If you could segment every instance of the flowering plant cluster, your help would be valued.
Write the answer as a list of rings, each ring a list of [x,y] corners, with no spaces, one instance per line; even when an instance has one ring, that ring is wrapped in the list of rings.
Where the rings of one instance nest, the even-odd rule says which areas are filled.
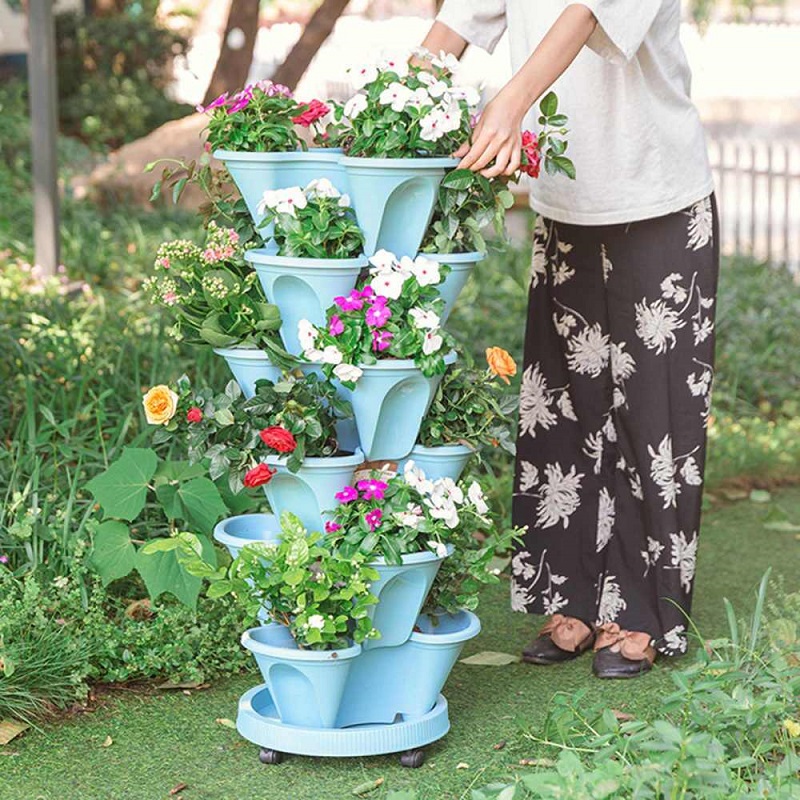
[[[343,259],[356,257],[363,252],[364,236],[358,225],[347,194],[343,194],[326,178],[312,180],[304,189],[298,186],[277,190],[266,190],[257,210],[264,215],[261,228],[275,222],[272,236],[278,247],[278,255],[306,258],[328,258]]]
[[[311,113],[316,112],[314,119],[307,123],[296,118],[295,122],[309,128],[314,146],[326,148],[335,148],[342,147],[347,139],[351,134],[351,125],[349,120],[344,114],[344,105],[334,100],[321,101],[312,99],[309,104],[309,113],[300,116],[306,119],[310,119]]]
[[[236,381],[230,381],[223,394],[215,394],[209,389],[193,390],[187,377],[181,377],[174,388],[162,385],[151,388],[143,399],[148,422],[159,427],[154,436],[154,444],[179,438],[186,447],[190,464],[205,463],[212,481],[226,474],[233,493],[267,484],[275,471],[262,461],[268,455],[285,456],[288,470],[297,472],[306,456],[319,457],[336,455],[339,451],[336,435],[336,421],[352,416],[351,405],[339,398],[332,384],[311,374],[300,378],[290,375],[277,383],[264,380],[257,382],[255,397],[245,400]]]
[[[243,259],[243,250],[237,233],[229,228],[221,228],[212,220],[208,227],[204,244],[199,246],[188,240],[176,240],[164,243],[158,249],[154,265],[154,275],[145,280],[144,288],[151,301],[168,309],[176,319],[170,333],[177,339],[184,339],[191,343],[205,343],[217,347],[241,346],[264,348],[275,363],[287,367],[296,362],[282,347],[278,332],[282,321],[277,306],[267,302],[255,273]]]
[[[457,444],[466,444],[477,452],[486,447],[501,447],[509,453],[515,454],[514,433],[514,413],[519,401],[513,393],[503,391],[498,379],[507,383],[516,373],[516,365],[513,359],[504,349],[493,347],[486,350],[487,368],[481,369],[471,364],[452,366],[442,379],[420,430],[419,444],[429,447]]]
[[[365,564],[366,558],[357,554],[348,558],[324,544],[320,533],[306,531],[296,516],[285,512],[281,519],[281,534],[278,543],[260,542],[246,545],[228,567],[217,568],[203,559],[201,542],[193,534],[183,533],[171,538],[156,540],[143,548],[148,552],[177,551],[180,563],[188,573],[209,580],[208,596],[214,598],[231,594],[243,607],[253,621],[264,611],[272,621],[285,625],[300,649],[319,650],[338,649],[381,636],[372,624],[368,610],[378,600],[370,591],[370,584],[379,578],[378,572]]]
[[[448,156],[469,138],[471,116],[480,101],[479,92],[473,87],[453,85],[452,71],[458,60],[444,54],[436,58],[427,54],[424,66],[409,63],[406,58],[389,59],[351,72],[358,92],[345,103],[344,115],[350,122],[353,132],[344,147],[350,156],[404,158],[432,156]]]
[[[449,268],[422,256],[412,259],[406,256],[399,259],[393,254],[381,249],[370,260],[371,266],[366,275],[349,295],[334,298],[334,303],[328,310],[326,328],[318,328],[306,320],[301,320],[298,331],[304,356],[311,361],[320,362],[326,376],[336,378],[349,388],[353,388],[363,372],[360,365],[373,364],[380,358],[413,359],[425,376],[443,374],[446,370],[444,358],[454,344],[452,337],[440,326],[443,302],[436,287],[448,274]]]

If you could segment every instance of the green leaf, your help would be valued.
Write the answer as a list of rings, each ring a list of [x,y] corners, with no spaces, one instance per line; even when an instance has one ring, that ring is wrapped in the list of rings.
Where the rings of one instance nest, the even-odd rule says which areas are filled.
[[[209,479],[205,477],[199,477],[179,486],[177,490],[177,494],[187,514],[187,520],[196,526],[200,527],[203,532],[210,532],[218,520],[227,514],[227,508],[215,484]]]
[[[558,99],[555,93],[551,91],[541,100],[539,108],[542,114],[546,117],[550,117],[556,113],[558,105]]]
[[[106,517],[115,517],[129,521],[134,520],[141,512],[145,504],[148,484],[155,474],[158,462],[155,452],[147,448],[136,448],[126,447],[118,460],[111,465],[106,471],[93,479],[87,484],[87,488],[102,507]]]
[[[101,578],[103,585],[107,585],[113,581],[129,574],[135,565],[136,550],[131,541],[129,527],[122,522],[114,520],[106,520],[99,525],[94,535],[91,562]]]
[[[506,666],[520,661],[520,657],[516,655],[501,652],[491,651],[484,651],[460,660],[460,663],[471,665],[492,666]]]
[[[554,167],[556,172],[561,172],[571,179],[575,180],[576,174],[573,162],[565,156],[559,155],[549,156],[546,159],[546,165],[551,165]],[[549,166],[548,167],[548,172],[550,172]]]

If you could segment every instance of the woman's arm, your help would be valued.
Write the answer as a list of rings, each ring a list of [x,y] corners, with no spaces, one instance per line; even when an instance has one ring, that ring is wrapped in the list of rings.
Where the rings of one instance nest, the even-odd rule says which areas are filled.
[[[465,143],[454,155],[463,159],[458,167],[479,171],[487,177],[512,174],[519,168],[521,148],[521,130],[523,119],[533,104],[569,66],[589,39],[597,23],[595,16],[585,5],[571,4],[563,11],[529,59],[486,107],[474,130],[472,147]],[[437,20],[422,44],[434,53],[444,50],[459,57],[468,43],[459,35]]]

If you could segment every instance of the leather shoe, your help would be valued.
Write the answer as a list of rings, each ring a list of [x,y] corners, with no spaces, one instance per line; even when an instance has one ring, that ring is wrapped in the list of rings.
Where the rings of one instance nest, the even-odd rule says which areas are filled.
[[[556,614],[546,623],[537,636],[522,650],[522,658],[524,662],[540,665],[550,665],[565,662],[576,658],[592,646],[595,637],[594,630],[578,619]]]

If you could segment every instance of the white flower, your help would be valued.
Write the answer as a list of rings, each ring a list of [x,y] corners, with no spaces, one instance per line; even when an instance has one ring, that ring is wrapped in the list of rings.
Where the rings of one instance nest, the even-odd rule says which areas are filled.
[[[673,457],[672,438],[668,433],[660,442],[658,452],[654,450],[652,446],[648,444],[648,452],[651,458],[651,466],[650,470],[652,479],[660,488],[660,495],[664,501],[663,508],[676,507],[677,496],[680,492],[680,486],[675,479],[676,467]]]
[[[548,615],[552,615],[557,613],[568,605],[568,600],[560,595],[561,594],[557,591],[551,596],[543,596],[542,598],[544,614]]]
[[[368,100],[366,95],[359,93],[350,98],[345,104],[343,110],[344,116],[350,119],[354,119],[363,111],[368,107]]]
[[[412,488],[417,490],[422,494],[429,494],[433,488],[433,483],[427,479],[423,470],[415,465],[414,459],[409,459],[404,466],[404,481]]]
[[[399,55],[387,57],[379,61],[378,68],[382,71],[390,71],[395,73],[401,79],[407,76],[409,71],[408,64],[408,54],[399,54]]]
[[[476,482],[472,482],[468,489],[467,496],[469,500],[476,509],[479,514],[483,515],[489,512],[489,507],[485,501],[483,491],[480,485]]]
[[[425,81],[428,87],[428,92],[430,96],[437,99],[442,97],[449,89],[448,83],[434,78],[430,76],[433,79],[429,81]]]
[[[554,265],[552,270],[553,276],[553,281],[555,285],[561,285],[575,275],[575,270],[566,263],[563,259],[560,264]]]
[[[427,89],[423,87],[417,87],[411,94],[406,103],[406,111],[412,108],[415,109],[419,109],[425,106],[433,105],[434,102],[431,97]]]
[[[457,57],[451,53],[441,50],[438,55],[432,58],[432,64],[434,66],[452,73],[460,64]]]
[[[321,362],[323,358],[323,351],[318,349],[314,347],[309,347],[304,350],[303,354],[306,359],[313,362]]]
[[[537,424],[546,430],[556,424],[557,416],[549,409],[553,399],[548,391],[547,382],[541,372],[539,363],[526,367],[523,376],[520,397],[520,408],[519,415],[520,433],[535,438]]]
[[[377,295],[383,296],[392,299],[397,299],[401,296],[403,285],[406,279],[402,274],[394,271],[380,271],[373,275],[370,285]]]
[[[432,355],[440,350],[444,342],[443,337],[434,330],[428,330],[424,335],[422,347],[423,354],[428,355]]]
[[[394,271],[398,264],[396,255],[385,249],[380,249],[373,254],[369,259],[374,268],[370,270],[372,274],[379,272]]]
[[[688,213],[690,216],[688,227],[688,240],[686,248],[696,251],[707,245],[713,239],[713,218],[710,198],[708,197],[694,204]]]
[[[654,349],[659,355],[676,346],[676,337],[674,331],[684,327],[686,323],[680,319],[678,312],[666,305],[662,299],[657,300],[649,306],[644,297],[642,302],[635,304],[636,318],[636,334],[644,343],[648,349]]]
[[[599,496],[597,525],[596,532],[596,551],[601,552],[612,538],[615,519],[615,499],[611,497],[607,489],[603,487],[600,492]]]
[[[567,344],[568,354],[567,358],[568,368],[580,374],[587,374],[594,378],[598,377],[609,362],[610,354],[609,335],[603,334],[599,323],[595,323],[568,339]]]
[[[710,318],[706,317],[699,323],[694,320],[692,324],[694,339],[694,345],[697,346],[711,335],[714,330],[714,325]]]
[[[660,286],[663,298],[671,300],[677,304],[682,304],[687,299],[688,295],[687,291],[683,286],[679,285],[683,278],[680,273],[671,273],[661,282]]]
[[[442,121],[441,125],[443,131],[448,132],[457,131],[461,125],[463,114],[460,106],[456,101],[452,101],[443,109],[442,116]]]
[[[405,526],[416,529],[423,517],[423,511],[421,507],[413,502],[408,502],[405,512],[399,512],[396,516],[400,523]]]
[[[347,208],[351,206],[351,201],[350,196],[346,193],[339,195],[338,206],[342,208]]]
[[[584,475],[577,472],[574,464],[565,475],[559,463],[545,464],[544,470],[547,482],[541,487],[540,498],[537,508],[537,518],[536,523],[539,527],[546,528],[561,522],[566,529],[569,523],[569,518],[577,509],[581,502],[578,492],[581,487],[581,482]]]
[[[553,312],[553,323],[557,333],[563,337],[569,337],[571,334],[571,329],[577,325],[577,321],[572,314],[566,313],[559,317],[558,312]]]
[[[327,345],[322,352],[322,359],[323,363],[334,365],[342,364],[343,356],[342,351],[334,345]]]
[[[306,196],[319,197],[337,198],[342,195],[333,185],[329,179],[325,178],[318,178],[309,182],[305,189]]]
[[[434,481],[431,495],[432,503],[437,504],[451,502],[458,504],[464,503],[464,495],[461,489],[452,478],[444,477]]]
[[[621,589],[614,575],[608,575],[603,580],[600,599],[598,606],[598,614],[597,623],[602,624],[613,621],[618,617],[619,613],[627,608],[627,603],[621,595]]]
[[[433,311],[420,308],[413,308],[409,310],[409,315],[418,329],[437,329],[440,325],[440,317]]]
[[[440,267],[439,263],[422,255],[420,255],[407,266],[411,273],[415,277],[421,286],[435,285],[441,283]]]
[[[526,461],[522,461],[521,464],[519,484],[519,490],[522,492],[526,492],[537,485],[539,481],[538,468],[530,462]]]
[[[420,134],[420,138],[426,141],[438,141],[446,132],[443,126],[444,118],[443,112],[438,108],[433,110],[421,118],[420,123],[421,130]]]
[[[610,356],[610,360],[613,383],[618,383],[629,378],[636,370],[636,365],[633,356],[624,350],[626,343],[622,342],[619,343],[611,343]]]
[[[677,625],[665,633],[663,638],[666,647],[671,651],[681,653],[685,653],[687,649],[686,629],[684,625]]]
[[[433,505],[430,500],[426,500],[426,503],[431,506],[430,514],[432,518],[444,521],[448,528],[453,529],[457,527],[460,521],[456,505],[452,502],[445,502],[440,505]]]
[[[479,91],[474,86],[457,86],[450,89],[450,96],[457,100],[464,99],[468,106],[473,108],[479,105],[481,96]]]
[[[302,350],[313,348],[317,338],[318,332],[315,326],[308,319],[301,319],[298,323],[298,337]]]
[[[440,558],[445,558],[448,554],[448,549],[446,544],[432,540],[427,542],[427,546]]]
[[[274,190],[266,190],[263,194],[261,199],[258,204],[257,209],[259,214],[264,214],[267,209],[273,209],[277,205],[278,199],[277,200],[278,191]]]
[[[689,456],[685,460],[680,472],[681,475],[686,484],[691,485],[702,485],[702,478],[696,461],[693,456]]]
[[[697,534],[695,533],[691,541],[687,541],[684,532],[680,530],[679,534],[670,534],[671,545],[671,569],[678,569],[680,574],[680,583],[685,592],[690,592],[692,583],[695,573],[697,549]]]
[[[405,86],[397,82],[393,82],[385,89],[381,93],[379,97],[379,103],[383,105],[389,105],[394,111],[401,112],[404,108],[413,92]]]
[[[351,69],[352,79],[354,86],[359,90],[376,79],[378,75],[378,68],[374,65],[366,65],[356,69]]]
[[[324,627],[325,621],[323,616],[319,614],[313,614],[308,619],[308,627],[313,629],[322,630]]]
[[[307,199],[302,187],[296,186],[270,192],[266,192],[259,206],[260,213],[262,213],[268,208],[273,209],[277,214],[286,213],[296,217],[296,210],[305,208],[307,205]]]
[[[333,373],[340,381],[356,383],[364,372],[357,366],[345,363],[341,363],[334,366]]]

